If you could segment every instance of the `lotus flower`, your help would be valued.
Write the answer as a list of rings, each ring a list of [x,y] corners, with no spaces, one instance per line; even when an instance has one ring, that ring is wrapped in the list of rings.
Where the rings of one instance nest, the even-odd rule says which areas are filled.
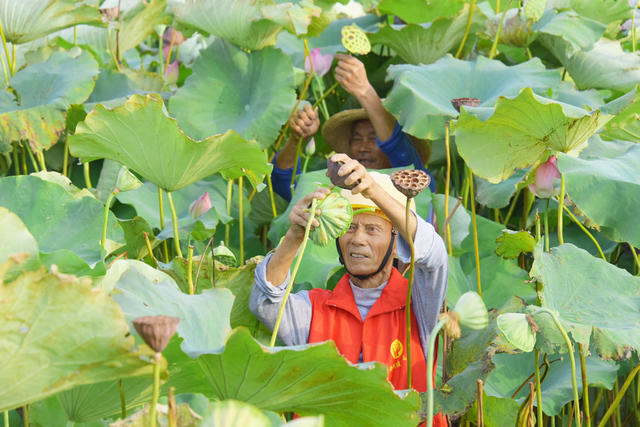
[[[199,217],[211,209],[211,203],[209,194],[207,191],[190,205],[189,210],[190,216],[194,219]]]
[[[308,142],[306,146],[305,147],[305,153],[307,156],[311,156],[315,153],[316,149],[316,146],[314,138],[312,137]]]
[[[185,41],[185,37],[180,31],[176,30],[172,27],[167,27],[163,35],[163,56],[165,60],[169,53],[169,47],[170,49],[172,38],[173,40],[173,47],[179,46]]]
[[[165,71],[165,78],[167,82],[171,82],[173,83],[177,82],[179,75],[179,64],[177,60],[169,64]]]
[[[308,72],[310,71],[310,60],[313,64],[314,73],[321,77],[323,76],[330,70],[333,59],[333,55],[329,54],[325,55],[321,54],[320,49],[315,47],[310,53],[310,59],[308,56],[305,60],[305,71]]]
[[[539,198],[550,198],[554,193],[554,189],[553,184],[555,179],[561,176],[558,169],[556,156],[551,156],[546,162],[538,166],[535,173],[534,183],[529,185],[529,189]]]

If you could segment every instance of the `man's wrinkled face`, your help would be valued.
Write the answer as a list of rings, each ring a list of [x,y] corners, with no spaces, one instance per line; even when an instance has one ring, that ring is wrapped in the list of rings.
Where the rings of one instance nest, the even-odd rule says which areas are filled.
[[[350,143],[349,147],[350,151],[349,155],[360,162],[365,168],[374,169],[381,169],[391,167],[388,158],[381,150],[377,144],[376,139],[376,134],[372,123],[368,120],[359,120],[352,125],[352,129]]]
[[[356,275],[363,275],[374,273],[379,267],[386,253],[390,241],[392,229],[391,223],[379,216],[367,213],[362,213],[354,216],[349,230],[337,240],[342,251],[345,265],[349,272]]]

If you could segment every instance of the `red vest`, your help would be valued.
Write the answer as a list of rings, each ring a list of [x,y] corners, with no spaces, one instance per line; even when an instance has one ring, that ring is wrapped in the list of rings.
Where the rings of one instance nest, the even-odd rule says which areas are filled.
[[[397,390],[407,389],[407,360],[404,348],[406,341],[406,324],[405,311],[408,282],[394,267],[390,278],[381,295],[371,308],[363,322],[356,304],[347,273],[343,276],[336,286],[333,292],[322,289],[313,289],[308,292],[312,305],[312,317],[310,326],[309,343],[333,340],[341,354],[352,363],[357,363],[362,352],[364,362],[374,361],[384,363],[389,369],[388,379]],[[416,319],[412,309],[411,320],[412,388],[420,392],[426,391],[426,359],[421,343]],[[447,426],[445,419],[439,414],[434,417],[434,427]],[[434,359],[434,384],[436,362]]]

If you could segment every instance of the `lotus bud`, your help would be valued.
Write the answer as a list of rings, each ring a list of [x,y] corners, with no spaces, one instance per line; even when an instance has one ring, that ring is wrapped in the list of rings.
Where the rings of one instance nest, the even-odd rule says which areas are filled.
[[[199,217],[211,209],[211,203],[209,194],[207,191],[193,202],[191,204],[189,208],[189,212],[191,217],[195,219]]]
[[[349,52],[363,55],[368,54],[371,50],[371,45],[367,35],[356,24],[352,25],[344,26],[341,31],[342,39],[341,38],[342,44]]]
[[[220,245],[213,249],[214,258],[225,265],[230,266],[235,266],[237,261],[235,256],[229,248],[225,246],[224,241],[220,241]]]
[[[535,334],[538,329],[531,315],[520,313],[507,313],[497,316],[497,325],[502,335],[508,343],[516,348],[526,352],[532,351],[536,340]]]
[[[477,330],[486,328],[488,325],[488,313],[484,303],[479,294],[473,291],[470,291],[463,294],[458,300],[455,306],[454,310],[458,315],[460,325],[463,327]]]
[[[308,156],[312,156],[314,153],[315,155],[316,147],[316,146],[314,138],[312,137],[308,142],[306,146],[305,147],[305,154]]]
[[[413,198],[428,186],[430,182],[430,178],[428,174],[421,170],[413,169],[411,170],[402,170],[391,173],[391,179],[396,189],[406,196],[408,198]]]
[[[481,99],[475,98],[464,97],[462,98],[456,98],[451,100],[451,102],[454,108],[459,112],[460,112],[461,106],[468,106],[477,107],[481,103]]]
[[[320,225],[310,232],[310,237],[313,242],[321,246],[325,246],[330,242],[343,235],[348,229],[351,223],[353,216],[353,211],[350,202],[345,198],[336,192],[331,192],[323,199],[317,203],[316,208],[322,213],[316,217]]]
[[[344,189],[350,190],[354,188],[358,183],[358,182],[353,183],[349,185],[345,185],[345,181],[348,176],[349,175],[339,176],[338,171],[344,163],[340,161],[333,161],[330,157],[327,160],[327,174],[330,179],[332,184]]]
[[[119,171],[117,176],[116,183],[116,191],[121,192],[132,191],[142,186],[142,182],[133,174],[130,172],[126,166],[122,166]]]
[[[333,55],[329,54],[325,55],[321,54],[320,48],[314,48],[310,53],[310,59],[308,56],[305,60],[305,71],[310,73],[311,67],[312,62],[314,73],[320,77],[324,76],[330,70],[333,59]]]
[[[146,316],[137,318],[133,320],[134,327],[146,343],[150,347],[156,352],[162,352],[166,347],[169,341],[176,331],[180,320],[179,318],[161,315],[155,316]]]
[[[447,311],[439,315],[439,320],[446,320],[443,327],[448,337],[455,339],[459,338],[461,336],[461,332],[459,322],[459,318],[458,314],[454,311]]]
[[[529,189],[539,198],[549,198],[553,196],[554,192],[553,184],[555,179],[560,178],[561,176],[557,166],[557,160],[556,156],[551,156],[546,162],[539,165],[535,172],[534,183],[529,185]]]
[[[165,70],[165,78],[167,82],[173,83],[177,82],[177,81],[179,77],[179,64],[177,60],[169,64],[169,65]]]

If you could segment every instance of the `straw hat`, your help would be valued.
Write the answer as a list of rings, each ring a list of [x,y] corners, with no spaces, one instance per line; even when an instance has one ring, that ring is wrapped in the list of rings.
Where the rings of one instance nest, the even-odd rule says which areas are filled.
[[[374,202],[360,193],[356,194],[352,194],[351,190],[342,189],[340,194],[350,202],[353,210],[365,208],[375,208],[375,211],[369,213],[377,215],[391,222],[389,218],[382,212]],[[369,171],[368,173],[375,182],[390,196],[404,206],[406,203],[407,198],[401,192],[397,190],[393,184],[390,176],[385,174],[374,171]],[[411,199],[410,208],[415,211],[415,203],[413,199]]]
[[[369,120],[369,116],[365,109],[360,108],[358,109],[351,109],[345,110],[331,116],[324,124],[321,130],[322,135],[329,145],[338,153],[349,153],[349,147],[351,136],[353,123],[362,120]],[[426,165],[430,156],[431,150],[429,141],[416,138],[410,135],[409,137],[422,160]]]

